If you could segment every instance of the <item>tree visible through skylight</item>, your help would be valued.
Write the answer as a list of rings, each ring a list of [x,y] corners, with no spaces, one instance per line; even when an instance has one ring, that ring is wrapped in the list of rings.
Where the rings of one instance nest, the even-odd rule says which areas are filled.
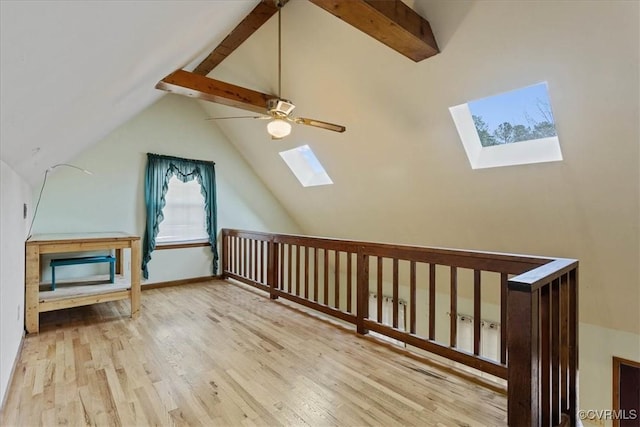
[[[485,147],[557,136],[554,120],[548,95],[546,82],[469,102],[468,107],[471,112],[474,124],[482,146]]]
[[[477,169],[547,162],[562,161],[562,155],[550,103],[546,81],[545,82],[458,105],[449,108],[463,146],[472,168]]]

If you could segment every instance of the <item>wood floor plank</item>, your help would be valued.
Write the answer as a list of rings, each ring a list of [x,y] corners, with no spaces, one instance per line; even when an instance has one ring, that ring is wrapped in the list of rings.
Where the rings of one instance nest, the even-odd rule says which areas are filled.
[[[506,426],[506,396],[444,369],[357,335],[350,327],[323,318],[289,302],[273,301],[260,291],[221,281],[210,282],[144,291],[141,302],[143,307],[139,319],[129,319],[129,301],[118,301],[45,313],[40,316],[40,334],[26,338],[0,421],[2,426],[73,425],[279,426],[372,425],[462,426]]]

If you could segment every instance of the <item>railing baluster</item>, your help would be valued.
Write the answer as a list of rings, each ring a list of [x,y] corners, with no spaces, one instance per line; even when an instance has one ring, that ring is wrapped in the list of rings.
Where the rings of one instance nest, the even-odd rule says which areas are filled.
[[[335,253],[334,270],[335,274],[334,275],[334,305],[335,309],[340,307],[340,288],[339,284],[340,280],[340,251],[337,250],[333,252]]]
[[[245,264],[245,277],[250,278],[251,276],[251,248],[252,240],[247,238],[246,240],[245,238],[245,259],[246,257]]]
[[[258,260],[258,253],[259,241],[255,240],[253,241],[254,251],[254,280],[260,282],[259,273],[258,274],[259,269]]]
[[[257,273],[258,271],[258,264],[257,260],[258,260],[257,256],[258,250],[257,240],[252,239],[250,242],[251,242],[253,262],[252,279],[257,282],[259,282],[259,278]]]
[[[301,279],[300,260],[300,246],[296,244],[296,267],[295,272],[296,270],[295,281],[296,295],[300,296],[300,283]]]
[[[236,238],[231,236],[228,237],[230,246],[229,250],[228,259],[227,270],[235,272],[235,267],[234,263],[235,263],[236,242]]]
[[[393,328],[398,328],[398,317],[399,295],[399,291],[398,274],[399,276],[398,268],[399,270],[398,263],[398,259],[394,257],[393,262],[393,280],[392,278],[393,284],[393,288],[392,293],[393,291],[392,320],[392,324]]]
[[[279,256],[280,263],[279,268],[280,272],[278,284],[278,289],[283,290],[284,290],[284,282],[285,272],[284,268],[285,264],[285,244],[283,243],[279,243],[280,257]]]
[[[240,237],[235,237],[236,243],[235,245],[236,249],[236,261],[234,266],[233,267],[233,272],[239,275],[240,276],[242,276],[240,257],[242,253],[242,243]]]
[[[265,244],[268,242],[262,241],[259,242],[260,248],[260,281],[261,283],[265,283],[265,279],[264,272],[265,263],[268,263],[268,254],[265,250]]]
[[[304,298],[308,300],[309,294],[309,247],[305,245],[304,277]]]
[[[247,239],[247,246],[250,246],[247,250],[247,259],[248,257],[246,275],[249,279],[253,279],[252,272],[253,274],[253,240]]]
[[[246,252],[246,239],[242,238],[241,241],[241,254],[242,258],[241,269],[241,276],[246,277],[246,267],[247,263]]]
[[[274,291],[277,287],[276,281],[278,258],[277,244],[271,238],[267,243],[267,252],[266,257],[267,261],[267,284],[269,287],[270,295],[270,299],[274,300],[278,298],[278,297]]]
[[[314,252],[314,301],[318,303],[319,297],[319,270],[318,272],[319,257],[318,253],[319,249],[315,247]]]
[[[552,417],[551,421],[554,426],[559,424],[561,411],[560,406],[560,349],[561,345],[560,328],[560,279],[555,279],[551,285],[551,295],[552,311],[551,326],[552,330],[551,339],[551,385],[552,389],[551,396],[551,409]]]
[[[329,256],[328,249],[324,249],[323,266],[323,281],[324,279],[323,300],[325,305],[329,305]]]
[[[268,266],[269,258],[269,243],[272,240],[268,241],[263,241],[262,243],[262,247],[263,257],[262,255],[263,263],[261,264],[262,268],[265,282],[265,284],[268,279],[268,270],[269,264]],[[275,278],[275,274],[274,272],[274,276]]]
[[[578,318],[579,311],[578,309],[578,271],[575,269],[569,272],[569,340],[568,344],[569,360],[569,409],[570,425],[577,425],[578,397],[577,393],[578,387]]]
[[[241,269],[242,267],[241,259],[242,253],[242,249],[241,244],[242,246],[241,238],[237,236],[236,240],[237,248],[236,258],[237,256],[236,263],[236,267],[234,271],[234,272],[240,276],[242,275]]]
[[[287,289],[288,293],[292,294],[292,253],[293,245],[289,244],[288,246],[287,244]]]
[[[551,324],[550,319],[552,302],[551,301],[550,285],[546,284],[540,290],[540,341],[541,389],[540,401],[541,409],[541,417],[542,425],[550,425],[550,405],[551,401],[550,394],[550,352]]]
[[[507,364],[507,334],[508,330],[507,315],[507,306],[508,278],[508,274],[504,273],[501,273],[500,296],[500,316],[501,322],[500,329],[500,363]]]
[[[376,298],[377,306],[377,322],[382,324],[382,317],[383,295],[383,261],[382,257],[377,257],[377,294]]]
[[[435,316],[436,312],[435,308],[436,304],[436,264],[429,264],[429,334],[428,336],[429,340],[435,340]]]
[[[561,366],[560,370],[561,380],[561,410],[563,413],[568,411],[569,407],[568,398],[568,364],[569,356],[568,358],[569,316],[569,307],[568,302],[569,298],[568,279],[568,275],[566,274],[561,276],[560,291],[560,301],[559,305],[560,309],[560,325],[561,345],[560,362]]]
[[[451,265],[450,272],[450,347],[457,347],[457,268]]]
[[[220,277],[224,278],[225,272],[228,268],[229,263],[228,260],[230,248],[230,240],[227,234],[223,232],[222,235],[222,246],[221,244],[222,252],[222,265]],[[116,274],[122,274],[119,268],[119,263],[117,263],[117,267]],[[117,250],[116,255],[121,252],[121,250]],[[216,275],[217,271],[214,271],[213,274]],[[121,258],[118,255],[117,258]]]
[[[480,355],[481,343],[481,322],[482,324],[481,315],[481,274],[480,270],[474,270],[474,325],[473,350],[475,355]]]
[[[416,334],[416,261],[410,261],[410,311],[410,323],[409,330],[411,334]]]
[[[364,327],[364,319],[368,319],[369,283],[369,256],[363,253],[362,248],[359,248],[357,255],[357,318],[356,316],[357,333],[361,334],[365,334],[369,331]]]
[[[352,312],[352,253],[348,252],[346,253],[347,257],[347,312],[350,313]]]

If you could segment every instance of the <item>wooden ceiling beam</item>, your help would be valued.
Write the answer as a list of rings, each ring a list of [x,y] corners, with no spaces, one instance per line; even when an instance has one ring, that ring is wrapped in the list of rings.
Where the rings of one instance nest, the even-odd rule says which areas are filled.
[[[232,31],[193,71],[195,74],[204,75],[208,74],[246,40],[272,16],[278,12],[274,0],[261,0],[258,4]],[[284,5],[289,0],[281,0]]]
[[[217,103],[258,113],[266,113],[267,100],[278,97],[274,95],[266,94],[242,87],[183,70],[178,70],[163,79],[156,85],[156,89]]]
[[[313,3],[407,57],[417,62],[439,53],[437,44],[429,23],[400,0],[309,0]]]

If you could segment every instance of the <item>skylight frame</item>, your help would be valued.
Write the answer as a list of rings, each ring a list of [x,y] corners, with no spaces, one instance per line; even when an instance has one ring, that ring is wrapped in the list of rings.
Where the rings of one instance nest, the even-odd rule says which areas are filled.
[[[298,180],[303,187],[312,187],[317,186],[332,185],[333,182],[309,145],[306,144],[292,149],[283,151],[279,153],[281,157]]]
[[[451,107],[449,109],[472,169],[479,169],[539,163],[547,162],[562,161],[563,159],[558,136],[534,139],[489,146],[482,146],[469,104],[476,101],[470,101],[466,103]],[[497,97],[526,88],[526,87],[494,95],[491,97]],[[548,89],[546,81],[536,85],[544,84],[548,101]]]

